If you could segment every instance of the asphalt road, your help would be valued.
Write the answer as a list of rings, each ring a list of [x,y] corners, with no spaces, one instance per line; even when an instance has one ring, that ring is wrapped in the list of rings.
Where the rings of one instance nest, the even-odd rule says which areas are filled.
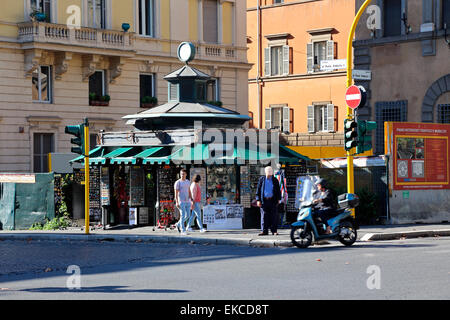
[[[307,249],[289,248],[260,248],[212,245],[186,245],[164,244],[63,241],[28,241],[10,240],[0,241],[0,300],[19,299],[87,299],[134,300],[147,299],[178,300],[243,299],[247,300],[326,299],[450,299],[450,238],[441,237],[393,241],[359,242],[347,249],[338,242],[323,246],[314,246]]]

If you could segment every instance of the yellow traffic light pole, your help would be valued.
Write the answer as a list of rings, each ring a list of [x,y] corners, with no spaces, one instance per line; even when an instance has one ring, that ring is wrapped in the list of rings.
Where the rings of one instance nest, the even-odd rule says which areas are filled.
[[[372,0],[366,0],[360,8],[357,13],[353,21],[350,31],[348,39],[347,48],[347,88],[353,84],[352,77],[353,53],[353,49],[352,45],[353,39],[355,32],[356,26],[360,19],[360,18]],[[354,174],[353,157],[351,154],[351,150],[347,150],[347,193],[354,193]],[[353,109],[347,106],[347,119],[353,119],[354,115],[353,113]],[[352,216],[355,217],[355,209],[352,209]]]
[[[85,234],[89,234],[89,126],[87,118],[85,121],[84,132],[84,152],[85,157],[84,162],[85,160]]]

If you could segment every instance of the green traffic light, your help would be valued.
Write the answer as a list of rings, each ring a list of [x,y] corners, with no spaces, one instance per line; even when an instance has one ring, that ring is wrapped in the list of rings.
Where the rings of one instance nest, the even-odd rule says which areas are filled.
[[[358,132],[357,130],[354,130],[358,125],[356,121],[348,119],[344,119],[344,148],[347,152],[348,151],[357,146],[357,142]]]
[[[71,144],[77,145],[71,148],[71,152],[83,155],[84,153],[85,148],[84,143],[84,124],[80,124],[82,125],[74,125],[66,126],[65,129],[65,133],[68,134],[74,135],[76,137],[71,139]]]
[[[372,142],[371,131],[376,129],[377,127],[377,123],[373,121],[368,121],[364,120],[362,121],[358,121],[358,142],[356,148],[356,153],[359,154],[372,149]]]

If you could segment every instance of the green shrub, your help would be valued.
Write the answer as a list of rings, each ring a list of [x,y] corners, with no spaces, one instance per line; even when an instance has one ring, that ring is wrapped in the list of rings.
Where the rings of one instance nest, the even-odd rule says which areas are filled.
[[[47,217],[44,225],[42,222],[36,222],[28,229],[31,230],[60,230],[65,229],[71,225],[71,220],[70,220],[68,215],[64,214],[63,216],[53,218],[51,221]]]

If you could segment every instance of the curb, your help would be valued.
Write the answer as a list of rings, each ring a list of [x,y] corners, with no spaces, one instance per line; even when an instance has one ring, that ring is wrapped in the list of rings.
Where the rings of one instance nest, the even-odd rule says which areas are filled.
[[[450,229],[444,229],[440,230],[434,230],[412,231],[397,232],[389,233],[368,233],[363,236],[359,241],[366,241],[389,240],[396,240],[413,238],[426,237],[431,237],[450,236]]]
[[[293,247],[291,240],[271,239],[253,239],[229,238],[189,237],[185,237],[177,235],[132,235],[113,234],[109,235],[95,234],[49,234],[31,233],[29,234],[0,234],[0,241],[9,240],[19,240],[28,241],[37,240],[60,241],[91,241],[104,242],[132,242],[177,244],[223,245],[246,246],[266,248],[281,247]],[[450,229],[443,229],[439,230],[405,231],[401,232],[381,233],[366,233],[358,240],[362,242],[372,241],[395,240],[424,237],[433,237],[450,236]],[[314,241],[314,245],[325,245],[330,243],[324,240]]]

